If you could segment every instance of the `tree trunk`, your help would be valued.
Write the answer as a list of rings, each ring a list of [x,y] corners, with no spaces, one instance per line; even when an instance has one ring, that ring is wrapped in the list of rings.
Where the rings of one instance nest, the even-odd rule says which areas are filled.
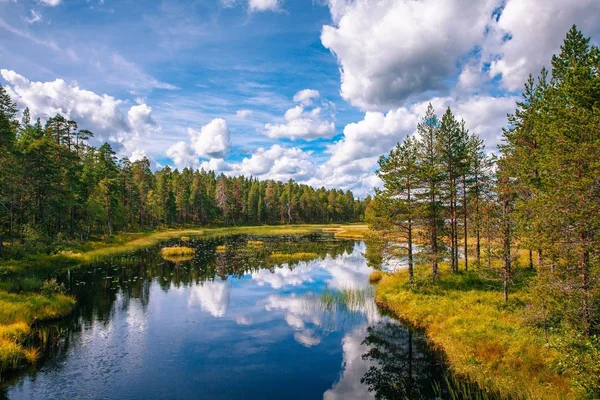
[[[467,197],[466,182],[466,178],[464,174],[462,178],[463,188],[463,221],[464,227],[463,225],[464,233],[464,251],[465,271],[468,271],[468,236],[467,213]]]
[[[587,337],[590,335],[591,321],[589,299],[589,253],[587,249],[584,249],[581,256],[581,277],[582,281],[583,301],[583,305],[584,331]],[[584,239],[583,234],[581,239]]]
[[[408,264],[409,280],[412,284],[414,280],[413,259],[413,253],[412,230],[412,217],[409,213],[412,211],[411,196],[410,185],[407,192],[407,197],[409,212],[407,233],[408,245]]]
[[[508,289],[511,271],[511,230],[509,216],[509,204],[508,200],[504,200],[503,208],[504,226],[503,230],[504,248],[504,302],[507,303],[508,301]]]
[[[529,267],[532,271],[534,269],[533,256],[533,252],[530,248],[529,251]]]

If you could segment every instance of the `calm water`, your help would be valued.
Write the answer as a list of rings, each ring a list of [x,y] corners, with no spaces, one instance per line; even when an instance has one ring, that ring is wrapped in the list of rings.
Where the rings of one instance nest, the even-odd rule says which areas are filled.
[[[221,399],[321,399],[434,398],[433,384],[442,382],[443,366],[421,336],[400,323],[381,314],[373,300],[373,290],[367,279],[371,271],[363,255],[365,243],[335,240],[327,236],[261,238],[242,236],[195,240],[190,245],[197,250],[194,259],[185,261],[162,260],[158,247],[73,271],[61,277],[70,291],[79,299],[79,306],[70,318],[43,328],[53,343],[36,369],[12,378],[0,391],[0,397],[12,399],[165,399],[184,398]],[[268,256],[272,251],[317,253],[312,261],[285,264],[270,262]],[[248,239],[265,241],[263,248],[251,248],[246,245]],[[216,252],[216,245],[227,244],[225,253]]]

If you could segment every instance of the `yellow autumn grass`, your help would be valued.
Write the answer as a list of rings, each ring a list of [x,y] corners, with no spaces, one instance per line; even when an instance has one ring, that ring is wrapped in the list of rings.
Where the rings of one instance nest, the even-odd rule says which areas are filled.
[[[444,352],[453,371],[457,374],[477,383],[481,386],[507,397],[529,399],[565,399],[578,398],[567,377],[559,375],[552,365],[558,354],[546,345],[543,332],[527,323],[525,306],[527,295],[516,287],[510,295],[511,307],[505,307],[501,290],[491,290],[483,285],[473,285],[480,277],[473,271],[452,274],[447,263],[442,263],[439,283],[431,283],[430,267],[424,265],[415,267],[415,285],[409,285],[406,271],[384,274],[376,288],[376,302],[417,327],[423,328],[433,345]]]
[[[184,246],[174,246],[172,247],[165,247],[161,249],[161,255],[164,257],[173,257],[192,256],[195,254],[195,250],[192,248]]]
[[[383,277],[383,273],[381,271],[375,270],[377,271],[373,271],[369,276],[369,280],[371,283],[375,283],[379,282],[382,278]]]

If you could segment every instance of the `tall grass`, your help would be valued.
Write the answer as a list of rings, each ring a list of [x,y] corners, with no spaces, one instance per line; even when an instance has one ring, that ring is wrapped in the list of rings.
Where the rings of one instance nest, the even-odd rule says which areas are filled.
[[[442,263],[440,280],[432,283],[429,266],[416,266],[415,271],[415,284],[409,284],[406,271],[384,275],[376,288],[376,301],[383,307],[388,309],[417,327],[424,328],[427,336],[435,346],[444,351],[454,372],[503,397],[530,399],[555,399],[578,398],[579,394],[574,391],[568,377],[557,372],[553,365],[557,358],[557,352],[546,345],[543,331],[529,324],[526,319],[528,295],[521,285],[513,287],[509,305],[505,305],[498,283],[489,280],[476,271],[451,273],[448,264]]]

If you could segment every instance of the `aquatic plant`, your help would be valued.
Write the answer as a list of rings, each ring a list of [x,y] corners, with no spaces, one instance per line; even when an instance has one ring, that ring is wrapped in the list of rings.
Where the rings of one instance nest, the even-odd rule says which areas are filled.
[[[247,246],[252,247],[262,247],[264,244],[264,242],[259,240],[251,240],[247,241]]]
[[[290,262],[305,261],[309,261],[314,259],[318,257],[318,253],[308,252],[287,253],[279,252],[272,252],[270,256],[269,256],[271,260],[278,262]]]
[[[188,256],[192,256],[195,254],[195,250],[189,247],[183,246],[175,246],[171,247],[166,247],[161,249],[161,253],[163,257],[169,257]]]
[[[192,239],[188,236],[182,236],[181,239],[181,241],[189,242]]]
[[[226,251],[227,250],[227,246],[225,245],[219,245],[216,247],[216,251],[219,253],[222,253]]]

